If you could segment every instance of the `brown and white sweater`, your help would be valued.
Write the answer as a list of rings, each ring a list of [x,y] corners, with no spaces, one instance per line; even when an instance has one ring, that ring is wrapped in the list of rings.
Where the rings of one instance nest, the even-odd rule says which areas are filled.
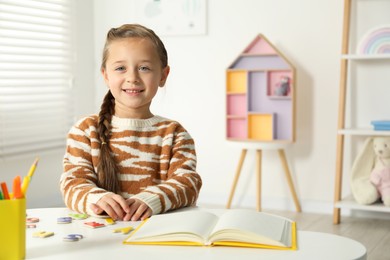
[[[194,142],[188,132],[177,122],[159,116],[155,116],[149,119],[126,119],[113,116],[111,124],[112,130],[109,145],[119,169],[118,175],[121,189],[121,195],[125,198],[136,198],[146,203],[152,210],[154,215],[171,210],[197,204],[196,203],[202,183],[201,177],[196,173],[196,156]],[[66,152],[64,158],[64,170],[60,180],[60,188],[66,205],[72,210],[93,215],[89,205],[96,202],[109,192],[97,186],[97,172],[98,158],[100,151],[100,141],[97,130],[98,115],[93,115],[79,120],[71,129],[68,134]]]

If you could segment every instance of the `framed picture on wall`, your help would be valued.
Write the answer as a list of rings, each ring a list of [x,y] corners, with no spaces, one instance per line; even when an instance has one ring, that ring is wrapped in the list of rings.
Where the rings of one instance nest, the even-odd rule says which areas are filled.
[[[144,25],[154,30],[158,34],[164,36],[195,35],[202,35],[206,34],[206,0],[135,0],[136,9],[135,12],[136,18],[136,22]]]

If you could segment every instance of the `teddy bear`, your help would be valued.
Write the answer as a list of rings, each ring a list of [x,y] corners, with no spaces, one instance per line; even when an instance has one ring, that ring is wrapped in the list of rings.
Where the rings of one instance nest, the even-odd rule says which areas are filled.
[[[374,203],[380,199],[381,199],[385,206],[390,207],[390,136],[377,136],[375,137],[370,137],[366,139],[362,149],[356,158],[353,165],[351,173],[351,188],[353,196],[358,203],[366,205]]]

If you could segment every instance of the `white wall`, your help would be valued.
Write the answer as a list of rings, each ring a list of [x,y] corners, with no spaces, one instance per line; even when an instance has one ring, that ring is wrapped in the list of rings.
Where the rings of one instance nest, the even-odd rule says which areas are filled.
[[[203,36],[167,36],[162,38],[168,50],[171,68],[171,73],[165,89],[158,94],[153,105],[153,113],[179,120],[190,132],[196,141],[198,157],[198,170],[203,179],[203,186],[199,200],[200,204],[226,205],[242,146],[225,140],[225,70],[247,45],[260,33],[264,34],[297,68],[297,142],[286,150],[288,159],[299,197],[305,211],[320,211],[332,214],[334,182],[336,134],[341,38],[343,2],[338,0],[321,1],[305,0],[229,0],[208,0],[208,33]],[[264,153],[263,166],[263,208],[295,209],[290,195],[276,151],[267,149]],[[107,29],[126,23],[138,22],[133,18],[134,1],[116,0],[95,1],[96,72],[99,68],[102,47]],[[232,206],[255,207],[256,198],[255,179],[255,153],[251,150],[244,165]],[[100,78],[97,85],[97,107],[107,90]]]
[[[289,164],[303,210],[332,213],[334,182],[337,109],[339,78],[339,57],[341,42],[342,14],[343,4],[338,0],[319,1],[307,0],[208,0],[208,33],[202,36],[180,36],[162,37],[169,53],[171,73],[166,86],[157,96],[153,105],[153,112],[180,121],[189,131],[196,141],[198,157],[198,170],[203,179],[203,186],[199,200],[200,204],[226,205],[242,145],[225,141],[225,69],[254,38],[257,34],[262,33],[297,67],[297,142],[286,149]],[[134,0],[76,1],[76,30],[78,50],[75,85],[76,116],[97,112],[102,98],[107,89],[101,79],[99,71],[102,47],[107,29],[126,23],[135,23],[133,11]],[[38,207],[62,205],[57,183],[62,170],[63,150],[47,154],[43,154],[34,180],[29,189],[28,207]],[[263,208],[294,209],[290,195],[277,154],[274,150],[265,150],[263,162]],[[244,166],[233,203],[234,207],[255,207],[256,195],[254,170],[255,166],[254,153],[251,149]],[[9,181],[16,173],[25,174],[34,158],[20,160],[0,162],[1,178]]]

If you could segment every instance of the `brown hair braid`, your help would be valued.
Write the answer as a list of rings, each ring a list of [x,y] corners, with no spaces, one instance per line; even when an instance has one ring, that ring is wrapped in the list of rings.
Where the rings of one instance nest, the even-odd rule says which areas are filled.
[[[120,189],[117,176],[116,177],[117,170],[117,166],[111,155],[111,150],[109,146],[109,141],[111,126],[110,124],[112,116],[114,113],[114,106],[112,105],[114,101],[114,97],[112,96],[111,91],[108,91],[104,98],[99,115],[98,124],[97,130],[100,138],[101,144],[99,159],[99,163],[97,168],[98,172],[98,178],[99,186],[107,190],[117,193]]]
[[[109,143],[111,131],[111,120],[114,113],[114,98],[110,90],[104,97],[99,116],[97,130],[100,138],[101,144],[99,159],[99,163],[97,167],[98,175],[98,180],[99,186],[109,191],[117,193],[120,191],[119,181],[117,175],[118,171],[118,167],[111,154]],[[107,34],[106,42],[103,51],[101,70],[106,69],[106,62],[108,58],[110,46],[113,41],[133,37],[150,39],[156,49],[159,56],[162,68],[168,67],[168,56],[164,45],[159,37],[151,30],[141,25],[135,24],[125,24],[117,28],[111,28]]]

